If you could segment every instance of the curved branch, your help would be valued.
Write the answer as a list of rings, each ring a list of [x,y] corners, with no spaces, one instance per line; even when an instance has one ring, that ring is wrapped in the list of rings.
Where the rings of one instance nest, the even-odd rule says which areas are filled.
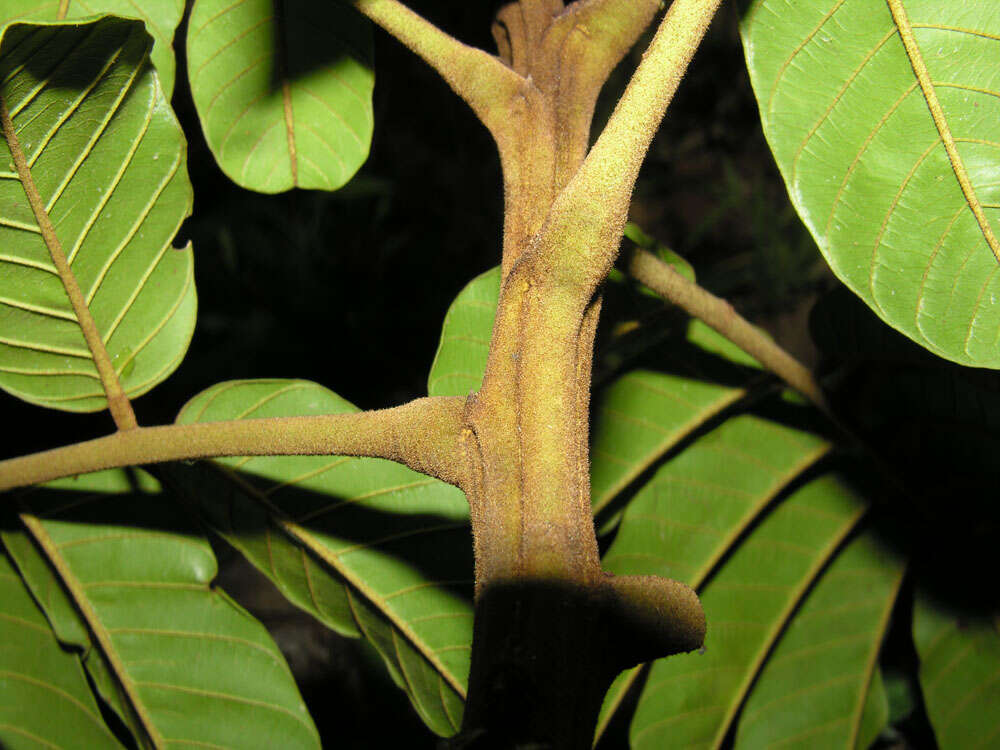
[[[393,460],[462,488],[466,483],[465,441],[471,434],[464,426],[465,399],[457,397],[422,398],[394,408],[345,414],[237,420],[138,428],[55,449],[0,462],[0,491],[98,470],[171,461],[234,456],[269,455],[336,455],[377,457]]]
[[[525,87],[525,80],[497,57],[463,43],[438,28],[397,0],[353,0],[357,9],[416,54],[439,73],[448,84],[473,110],[477,116],[497,138],[506,122],[507,102]]]
[[[804,395],[830,417],[830,410],[822,390],[809,369],[735,311],[730,303],[712,294],[697,284],[688,280],[669,265],[647,251],[640,248],[633,251],[626,265],[627,271],[639,281],[692,316],[699,319],[752,356],[766,368],[782,379],[790,386]]]

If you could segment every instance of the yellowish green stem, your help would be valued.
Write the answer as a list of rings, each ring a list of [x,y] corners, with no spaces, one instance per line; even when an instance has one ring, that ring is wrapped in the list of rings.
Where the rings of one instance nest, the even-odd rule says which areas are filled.
[[[0,491],[99,470],[172,461],[231,456],[280,455],[334,455],[379,457],[393,460],[461,487],[465,481],[466,463],[462,460],[465,435],[462,425],[464,398],[424,398],[390,409],[333,415],[239,420],[141,428],[0,462]]]
[[[692,316],[702,321],[755,358],[758,362],[805,396],[829,416],[830,410],[822,390],[809,369],[776,343],[766,334],[737,313],[730,303],[712,294],[697,284],[689,280],[654,255],[640,248],[632,251],[626,266],[629,273],[642,283]]]

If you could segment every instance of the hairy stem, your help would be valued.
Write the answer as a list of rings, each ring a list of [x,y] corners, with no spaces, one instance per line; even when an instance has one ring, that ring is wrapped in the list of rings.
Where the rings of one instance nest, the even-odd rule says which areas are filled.
[[[84,442],[0,462],[0,491],[98,470],[171,461],[234,456],[271,455],[338,455],[377,457],[393,460],[458,486],[466,483],[466,470],[463,421],[464,398],[422,398],[391,409],[332,415],[255,419],[137,428]]]
[[[397,0],[354,0],[355,7],[362,13],[411,50],[439,73],[448,84],[473,110],[495,137],[506,126],[504,115],[507,103],[518,94],[524,84],[524,79],[496,57],[476,48],[463,43],[438,28]]]
[[[583,296],[589,298],[610,269],[617,253],[638,171],[661,120],[721,0],[674,0],[607,124],[581,166],[554,202],[542,234],[549,238],[548,263],[557,269],[561,284],[576,287]],[[570,241],[560,241],[564,237],[574,238]]]
[[[669,265],[647,251],[637,247],[631,254],[626,266],[629,273],[640,282],[712,328],[752,356],[766,368],[781,378],[790,386],[804,395],[826,414],[830,415],[829,407],[821,388],[808,368],[779,346],[774,341],[736,312],[730,303],[712,294],[697,284],[688,280]]]

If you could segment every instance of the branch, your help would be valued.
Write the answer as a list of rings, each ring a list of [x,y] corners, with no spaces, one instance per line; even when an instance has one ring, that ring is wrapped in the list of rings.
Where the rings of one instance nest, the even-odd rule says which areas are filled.
[[[557,184],[562,187],[586,156],[595,105],[600,91],[615,68],[650,23],[659,7],[659,0],[578,0],[555,20],[548,36],[560,40],[557,48],[559,81],[559,90],[556,104],[560,130],[557,134],[561,144],[558,150]]]
[[[736,312],[730,303],[712,294],[697,284],[688,280],[669,265],[647,251],[637,247],[628,259],[627,270],[636,279],[692,316],[699,319],[752,356],[766,368],[781,378],[790,386],[804,395],[828,416],[832,416],[826,399],[819,385],[806,367]]]
[[[353,0],[357,9],[416,54],[439,73],[452,89],[468,104],[496,138],[505,122],[506,103],[520,92],[526,81],[496,57],[476,48],[464,44],[441,30],[397,0]]]
[[[469,433],[463,426],[465,398],[421,398],[391,409],[345,414],[238,420],[138,428],[27,456],[0,461],[0,491],[105,469],[182,460],[236,456],[281,455],[336,455],[378,457],[392,460],[460,487],[467,485],[464,443]]]
[[[542,251],[551,258],[546,261],[559,269],[560,281],[571,286],[582,286],[583,294],[590,295],[609,270],[617,252],[638,171],[661,120],[721,0],[674,0],[607,124],[578,171],[553,203],[548,222],[543,232],[550,246]]]

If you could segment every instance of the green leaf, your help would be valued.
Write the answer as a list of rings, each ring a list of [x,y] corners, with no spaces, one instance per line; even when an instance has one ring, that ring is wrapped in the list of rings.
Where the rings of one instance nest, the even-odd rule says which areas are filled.
[[[1000,368],[1000,241],[1000,182],[996,178],[1000,153],[1000,6],[990,2],[973,3],[897,0],[886,3],[869,0],[755,0],[745,16],[742,29],[746,58],[766,134],[795,206],[836,275],[889,324],[938,355],[966,365]]]
[[[0,0],[0,26],[19,20],[40,22],[78,19],[101,14],[109,14],[142,20],[154,41],[150,58],[155,67],[167,100],[171,98],[173,91],[176,65],[172,42],[174,33],[183,16],[184,0],[92,0],[57,3],[50,0]]]
[[[603,558],[603,567],[619,575],[658,575],[682,581],[697,589],[704,583],[709,573],[784,487],[828,452],[829,444],[813,435],[747,414],[732,418],[699,439],[656,472],[627,506],[617,537]]]
[[[939,747],[943,750],[966,750],[995,747],[1000,739],[1000,617],[962,616],[924,594],[916,598],[914,616],[914,641],[920,660],[919,677],[927,710]]]
[[[644,481],[625,509],[616,538],[602,559],[602,567],[617,574],[658,575],[684,581],[697,589],[740,536],[787,484],[803,471],[816,463],[830,449],[828,444],[814,436],[743,414],[734,418],[700,438]],[[619,679],[607,694],[598,724],[598,734],[602,733],[623,695],[639,675],[635,672],[630,679]],[[664,432],[672,428],[677,412],[664,411],[659,425]],[[628,446],[629,435],[620,436],[623,445]],[[679,502],[680,497],[697,502]]]
[[[603,388],[594,396],[591,459],[592,502],[595,512],[602,510],[617,497],[620,492],[686,436],[747,394],[746,388],[691,377],[708,357],[700,348],[692,347],[691,355],[677,360],[686,364],[678,374],[642,369],[630,370]],[[701,326],[693,323],[691,329]]]
[[[303,0],[196,0],[190,15],[187,43],[189,78],[194,101],[208,143],[222,170],[240,186],[272,194],[295,187],[334,190],[346,183],[367,158],[373,127],[371,96],[374,85],[370,25],[346,3]]]
[[[380,652],[393,678],[407,693],[424,722],[439,735],[451,735],[459,729],[467,682],[472,631],[472,562],[467,500],[459,489],[385,460],[319,456],[220,459],[221,470],[212,471],[203,465],[175,475],[182,491],[198,502],[208,522],[278,586],[288,599],[341,634],[366,637]],[[182,423],[231,419],[355,412],[354,406],[319,385],[303,381],[258,380],[221,383],[191,399],[177,419]]]
[[[218,567],[208,543],[190,530],[187,522],[161,495],[142,489],[150,483],[141,480],[122,493],[122,471],[93,474],[62,484],[77,491],[43,489],[22,498],[29,511],[21,516],[43,555],[56,571],[94,641],[105,655],[110,672],[153,745],[209,743],[220,746],[259,747],[319,747],[318,736],[283,658],[263,626],[212,585]],[[53,622],[66,614],[55,607],[45,611]]]
[[[9,558],[0,549],[0,746],[12,750],[43,747],[121,748],[106,726],[87,683],[77,655],[61,649],[47,621],[36,605]]]
[[[888,720],[888,703],[878,675],[877,657],[902,578],[903,564],[871,533],[855,539],[832,563],[789,624],[773,652],[768,657],[740,717],[735,747],[855,748],[867,750]]]
[[[497,266],[476,277],[465,286],[449,307],[444,320],[440,342],[431,367],[428,379],[428,395],[433,396],[465,396],[481,387],[488,356],[491,336],[499,295],[502,270]]]
[[[831,475],[806,484],[765,516],[700,593],[709,625],[705,653],[688,654],[657,661],[651,670],[630,729],[633,748],[700,745],[719,747],[731,727],[760,667],[809,587],[864,511],[864,506],[848,486]],[[709,522],[699,525],[682,520],[690,503],[675,503],[664,508],[663,499],[652,517],[661,529],[684,528],[688,535],[722,536]],[[697,569],[684,553],[664,544],[659,555],[670,553],[671,560],[661,560],[656,567],[692,571]],[[737,490],[731,494],[739,506],[747,503]],[[717,478],[719,485],[735,475],[733,471]],[[722,485],[712,496],[720,500],[726,494]],[[623,530],[635,506],[630,506],[623,523]],[[623,548],[617,554],[619,560],[630,554]],[[694,555],[696,562],[705,555]]]
[[[56,573],[24,529],[20,526],[17,530],[9,529],[0,532],[0,536],[10,556],[17,564],[20,575],[43,610],[56,637],[63,644],[81,652],[83,665],[101,697],[115,712],[130,730],[135,741],[143,747],[150,746],[140,721],[103,653],[93,642],[85,622]],[[136,484],[145,492],[156,493],[160,487],[150,476],[142,472],[131,475],[125,472],[110,471],[88,475],[81,480],[63,479],[48,483],[47,487],[74,491],[82,481],[89,490],[109,494],[122,494],[131,492]]]
[[[147,61],[150,41],[139,22],[106,18],[82,25],[8,25],[0,42],[0,95],[13,120],[16,139],[7,146],[22,151],[54,235],[45,237],[9,155],[0,177],[0,388],[31,403],[72,411],[97,411],[108,405],[94,359],[67,293],[74,281],[127,396],[139,396],[167,377],[183,359],[193,330],[196,304],[191,249],[172,249],[171,240],[190,210],[192,197],[185,166],[185,141]],[[51,252],[58,244],[69,262],[69,271],[61,277]]]

